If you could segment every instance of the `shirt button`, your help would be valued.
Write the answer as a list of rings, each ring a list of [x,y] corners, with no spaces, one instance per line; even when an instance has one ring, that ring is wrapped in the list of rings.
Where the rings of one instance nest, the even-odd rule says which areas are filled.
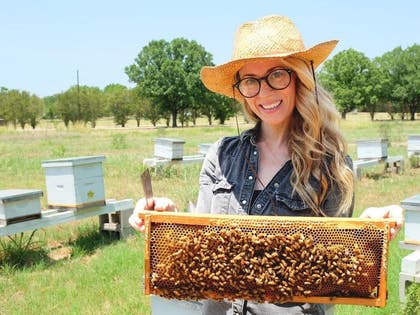
[[[261,204],[258,204],[256,205],[257,209],[261,209],[262,205],[261,207]]]
[[[257,151],[254,151],[253,154],[256,155],[257,155]]]
[[[253,176],[249,176],[248,179],[251,180],[253,179]]]
[[[280,184],[279,186],[279,183],[275,182],[277,183],[274,183],[274,187],[277,188],[279,188]]]
[[[246,205],[245,204],[248,202],[246,200],[242,200],[242,204]]]

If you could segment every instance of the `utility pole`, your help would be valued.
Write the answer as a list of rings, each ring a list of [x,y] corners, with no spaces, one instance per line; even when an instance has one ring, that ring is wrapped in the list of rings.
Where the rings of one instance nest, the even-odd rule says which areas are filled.
[[[78,111],[78,115],[77,120],[80,120],[81,118],[81,112],[80,97],[80,93],[79,76],[79,70],[77,70],[77,101]]]

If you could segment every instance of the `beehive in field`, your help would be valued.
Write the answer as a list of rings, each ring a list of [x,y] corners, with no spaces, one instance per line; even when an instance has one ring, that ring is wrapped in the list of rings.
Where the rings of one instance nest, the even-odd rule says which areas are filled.
[[[168,298],[195,300],[210,298],[218,300],[227,299],[243,299],[281,303],[286,302],[337,303],[384,306],[386,302],[386,278],[389,237],[389,228],[393,225],[393,221],[385,220],[375,221],[371,220],[328,218],[305,218],[252,216],[196,215],[181,213],[166,213],[148,212],[142,214],[146,224],[145,237],[145,293],[157,295]]]
[[[83,208],[93,206],[101,206],[105,204],[105,194],[103,172],[102,163],[106,156],[85,156],[43,161],[42,166],[45,172],[48,204],[50,208]]]
[[[29,220],[33,219],[37,219],[41,217],[41,205],[40,198],[43,194],[42,190],[32,189],[10,189],[6,190],[0,190],[0,225],[7,224],[15,223]]]
[[[404,228],[405,234],[405,238],[404,242],[409,244],[420,245],[420,194],[413,196],[406,199],[401,202],[401,206],[405,209],[404,213],[405,217],[404,219],[405,229]]]
[[[387,152],[388,144],[388,140],[386,139],[371,139],[369,140],[358,140],[357,143],[357,158],[360,159],[382,159],[387,157],[388,155],[388,150]]]
[[[172,160],[181,160],[183,157],[183,147],[185,143],[185,141],[184,140],[168,138],[159,138],[155,139],[154,151],[154,155],[155,157],[167,159]]]

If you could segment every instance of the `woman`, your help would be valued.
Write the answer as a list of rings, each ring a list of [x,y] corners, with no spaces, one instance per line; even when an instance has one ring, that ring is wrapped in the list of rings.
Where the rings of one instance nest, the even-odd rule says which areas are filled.
[[[234,137],[225,137],[214,144],[206,156],[200,176],[200,189],[196,211],[229,214],[301,216],[351,216],[353,209],[353,177],[351,160],[347,155],[345,142],[338,128],[339,115],[328,94],[316,82],[314,70],[328,57],[338,41],[323,42],[306,50],[298,30],[289,18],[273,15],[240,25],[236,35],[232,60],[216,67],[203,67],[201,74],[202,82],[212,91],[234,98],[242,103],[246,114],[256,123],[254,128]],[[230,303],[206,301],[204,307],[205,314],[290,314],[324,314],[324,306],[292,303],[279,305],[237,301]],[[155,198],[153,204],[147,206],[144,199],[140,200],[130,220],[133,227],[138,230],[143,229],[142,222],[137,215],[138,211],[146,208],[161,211],[175,210],[175,206],[171,200],[164,198]],[[396,205],[382,208],[368,208],[362,216],[379,218],[394,217],[398,227],[392,231],[393,236],[402,224],[402,209]]]

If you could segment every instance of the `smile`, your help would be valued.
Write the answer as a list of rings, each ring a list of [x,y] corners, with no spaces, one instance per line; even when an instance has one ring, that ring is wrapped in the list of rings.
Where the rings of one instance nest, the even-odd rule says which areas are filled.
[[[281,101],[269,104],[265,104],[265,105],[260,104],[260,108],[261,107],[265,110],[271,110],[275,109],[281,105],[283,101],[282,99]]]

